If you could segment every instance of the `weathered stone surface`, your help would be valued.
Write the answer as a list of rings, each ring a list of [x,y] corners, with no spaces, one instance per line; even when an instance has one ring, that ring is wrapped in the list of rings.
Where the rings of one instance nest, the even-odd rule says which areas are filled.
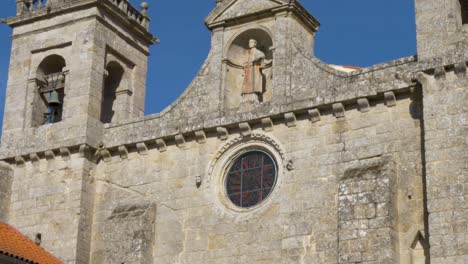
[[[112,213],[105,221],[102,226],[100,231],[101,235],[97,242],[99,246],[98,245],[93,256],[92,263],[140,263],[140,264],[152,262],[154,242],[153,241],[155,233],[154,227],[156,212],[156,207],[152,204],[137,204],[121,205],[115,208]]]
[[[0,221],[2,222],[6,222],[8,221],[8,217],[10,210],[10,206],[12,190],[13,174],[13,169],[5,163],[1,163],[0,166]]]
[[[147,6],[140,12],[127,5],[127,1],[93,0],[55,0],[49,9],[38,8],[28,11],[26,2],[17,1],[17,16],[5,20],[14,29],[0,158],[5,164],[0,167],[0,221],[7,221],[32,238],[37,233],[43,234],[42,246],[67,263],[191,263],[364,263],[368,264],[465,263],[467,258],[467,237],[468,83],[466,67],[468,61],[466,24],[460,16],[462,1],[416,0],[418,55],[360,69],[351,69],[326,64],[315,57],[313,50],[318,22],[297,1],[222,0],[205,21],[212,32],[211,49],[205,64],[182,96],[161,113],[143,117],[148,48],[156,40],[147,30]],[[278,173],[275,187],[262,204],[252,208],[237,208],[227,196],[225,175],[235,158],[250,150],[262,151],[274,158]],[[41,125],[35,104],[42,102],[38,93],[43,75],[36,74],[42,61],[50,55],[62,56],[66,62],[64,79],[63,120],[58,123]],[[266,78],[261,91],[256,91],[257,99],[243,95],[244,61],[227,61],[237,59],[248,60]],[[257,66],[249,54],[249,39],[257,39],[257,47],[265,56]],[[117,68],[124,72],[118,86],[108,80]],[[110,106],[107,95],[116,99]]]

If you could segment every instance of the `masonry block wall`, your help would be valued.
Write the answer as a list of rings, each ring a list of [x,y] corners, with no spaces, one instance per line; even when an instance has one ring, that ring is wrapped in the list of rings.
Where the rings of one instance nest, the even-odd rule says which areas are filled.
[[[468,154],[466,149],[467,143],[467,112],[468,102],[466,70],[462,67],[462,71],[456,67],[447,71],[443,68],[439,69],[443,74],[436,77],[424,75],[420,77],[425,89],[424,103],[425,137],[425,154],[427,174],[427,186],[430,240],[431,244],[431,258],[434,263],[462,263],[467,261],[466,251],[467,247],[466,235],[467,231],[467,188],[468,166],[467,162]]]
[[[193,138],[188,138],[184,149],[172,144],[163,153],[153,148],[146,153],[131,152],[123,161],[120,155],[114,156],[100,168],[96,178],[100,185],[99,189],[94,230],[100,234],[127,232],[112,223],[116,209],[128,204],[152,203],[157,205],[155,224],[154,263],[215,263],[223,261],[234,264],[238,260],[249,263],[279,263],[285,261],[297,263],[394,263],[398,261],[399,246],[403,249],[412,246],[398,241],[412,233],[414,225],[424,230],[424,220],[421,163],[413,162],[420,157],[420,122],[417,105],[413,117],[408,110],[420,103],[403,94],[396,107],[387,107],[380,100],[369,113],[362,113],[356,109],[346,113],[346,117],[338,119],[331,114],[322,115],[322,120],[316,123],[302,117],[295,127],[289,127],[283,122],[275,123],[273,131],[267,134],[284,146],[287,156],[294,161],[295,169],[284,173],[270,204],[264,211],[246,218],[232,216],[227,208],[217,208],[213,201],[216,197],[211,194],[213,182],[205,183],[198,189],[195,183],[195,175],[206,175],[206,168],[222,146],[241,136],[235,133],[224,141],[211,137],[202,145]],[[105,244],[107,238],[100,238],[92,243]],[[252,133],[264,133],[261,126]],[[128,240],[126,248],[136,240]]]
[[[53,252],[56,256],[66,263],[75,263],[78,257],[78,233],[83,231],[79,228],[82,211],[82,200],[86,194],[82,187],[83,177],[88,161],[82,158],[76,157],[80,154],[75,154],[69,159],[64,159],[60,156],[52,159],[44,159],[26,162],[14,171],[9,222],[31,238],[35,238],[37,234],[41,234],[42,240],[42,246]]]
[[[13,176],[13,172],[10,167],[6,164],[0,164],[1,168],[0,169],[0,221],[6,222],[8,219],[10,209],[10,205],[12,189]]]
[[[212,33],[210,53],[200,71],[181,97],[159,114],[143,116],[145,94],[148,46],[158,41],[149,31],[148,4],[142,4],[140,11],[126,1],[100,0],[50,1],[50,6],[27,8],[29,2],[17,0],[18,15],[5,20],[13,29],[13,42],[0,159],[0,218],[32,238],[41,233],[43,247],[68,264],[126,263],[130,264],[167,263],[337,263],[461,264],[467,261],[466,225],[467,125],[467,37],[458,0],[433,1],[416,0],[418,55],[360,69],[329,65],[314,57],[315,34],[321,24],[298,2],[282,0],[220,0],[204,22]],[[274,168],[275,181],[272,186],[262,180],[255,206],[236,206],[229,193],[228,176],[237,159],[254,150],[272,159],[271,168],[262,167],[262,177]],[[61,122],[40,124],[36,109],[48,109],[48,102],[38,92],[50,88],[43,75],[38,75],[37,66],[51,55],[60,55],[67,64],[58,70],[64,80],[63,118]],[[247,73],[262,79],[262,88],[253,94],[245,87]],[[248,176],[255,164],[250,161],[240,165]],[[259,56],[259,66],[252,62],[251,53]],[[257,66],[265,72],[246,71]],[[238,170],[233,171],[234,189]]]

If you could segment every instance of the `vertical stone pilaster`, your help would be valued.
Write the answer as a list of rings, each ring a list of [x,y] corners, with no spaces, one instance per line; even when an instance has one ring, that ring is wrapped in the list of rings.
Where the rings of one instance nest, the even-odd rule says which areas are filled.
[[[468,80],[465,75],[457,75],[454,71],[449,71],[444,79],[437,79],[433,76],[421,74],[419,80],[423,87],[424,97],[424,154],[426,173],[426,179],[428,226],[430,249],[430,262],[435,264],[450,263],[466,263],[467,259],[468,239],[468,198],[467,194],[468,188],[468,132],[467,128],[468,112]]]
[[[92,176],[92,171],[95,166],[95,164],[84,157],[83,170],[82,169],[81,192],[80,215],[77,238],[76,259],[76,264],[87,264],[91,263],[91,254],[92,232],[96,188],[96,184]]]

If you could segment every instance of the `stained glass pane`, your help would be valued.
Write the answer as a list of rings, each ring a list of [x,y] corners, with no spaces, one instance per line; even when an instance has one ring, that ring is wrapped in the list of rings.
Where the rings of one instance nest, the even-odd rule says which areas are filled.
[[[227,190],[229,194],[234,194],[239,193],[240,195],[241,189],[241,178],[242,172],[240,171],[233,171],[235,172],[230,173],[228,178],[227,181]]]
[[[235,205],[240,207],[241,205],[241,195],[239,194],[235,195],[233,195],[229,196],[230,199]]]
[[[262,179],[262,169],[260,168],[255,168],[257,169],[253,169],[244,171],[243,176],[242,191],[244,192],[253,191],[259,189],[261,189]]]
[[[273,189],[265,189],[261,192],[263,192],[262,194],[262,198],[265,199],[269,196],[272,190]]]
[[[276,167],[272,158],[266,153],[259,151],[252,151],[243,155],[236,160],[231,167],[227,175],[226,184],[226,188],[229,199],[237,206],[245,208],[254,206],[260,203],[269,196],[276,182]]]

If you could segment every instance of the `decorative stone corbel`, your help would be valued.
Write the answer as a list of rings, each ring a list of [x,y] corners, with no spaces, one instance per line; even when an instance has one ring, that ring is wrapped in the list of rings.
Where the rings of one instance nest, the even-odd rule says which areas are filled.
[[[287,170],[290,171],[294,170],[295,169],[294,162],[291,160],[289,160],[286,166]]]
[[[218,138],[222,140],[227,140],[229,136],[227,129],[223,127],[217,127],[216,130],[217,130]]]
[[[320,121],[321,119],[321,115],[319,110],[317,109],[310,109],[309,111],[308,109],[309,118],[312,123],[315,123]]]
[[[15,157],[15,162],[18,167],[24,167],[25,165],[25,160],[22,156],[19,156]]]
[[[63,160],[69,160],[71,157],[71,153],[69,148],[60,148],[60,155],[62,156]]]
[[[159,152],[163,152],[167,151],[167,146],[164,140],[162,139],[156,139],[155,144],[156,142],[156,146]]]
[[[437,79],[442,79],[446,77],[446,71],[444,67],[439,67],[434,69],[434,77]]]
[[[463,63],[458,63],[454,65],[454,71],[457,76],[465,76],[467,72],[467,67],[465,62],[461,62]]]
[[[436,91],[440,89],[434,77],[427,74],[423,72],[417,72],[419,73],[415,74],[415,81],[416,81],[422,85],[424,90],[427,91]]]
[[[359,111],[363,113],[371,111],[370,110],[370,104],[368,99],[366,98],[360,98],[356,100],[358,105]]]
[[[148,150],[147,145],[143,142],[139,142],[141,143],[137,143],[136,146],[137,150],[140,155],[146,155],[148,154]]]
[[[184,134],[179,134],[175,136],[175,140],[176,144],[179,148],[186,148],[187,144],[186,146],[186,141],[184,136],[182,135]]]
[[[53,151],[51,150],[47,150],[49,151],[45,151],[44,153],[46,160],[51,161],[49,160],[53,160],[55,159],[55,155]]]
[[[344,118],[345,116],[345,108],[343,104],[341,103],[336,103],[332,105],[333,112],[335,117],[338,118]]]
[[[396,97],[394,92],[390,91],[391,92],[385,92],[384,95],[385,105],[388,107],[392,107],[396,106]]]
[[[286,124],[289,127],[295,127],[297,125],[297,121],[296,116],[293,112],[288,112],[290,113],[285,113],[284,116]]]
[[[88,145],[84,144],[80,146],[79,149],[80,157],[82,158],[86,157],[89,153],[90,148],[89,147]]]
[[[33,153],[29,155],[29,157],[31,161],[32,162],[34,163],[39,162],[40,159],[37,153]]]
[[[126,146],[119,146],[118,149],[120,156],[121,159],[128,159],[128,150]]]
[[[245,137],[250,136],[252,132],[250,125],[246,122],[241,122],[243,123],[239,123],[240,134]]]
[[[201,144],[205,144],[206,142],[206,135],[205,131],[201,130],[197,131],[195,131],[195,136],[197,143]]]
[[[201,185],[202,183],[202,177],[200,176],[196,176],[195,179],[196,185],[198,189]]]
[[[268,117],[269,118],[263,118],[261,121],[263,130],[266,132],[270,132],[273,131],[273,123],[272,119]]]
[[[110,152],[109,151],[104,145],[102,142],[101,144],[99,144],[98,148],[95,153],[95,157],[97,158],[101,158],[105,162],[110,162],[112,157]]]

